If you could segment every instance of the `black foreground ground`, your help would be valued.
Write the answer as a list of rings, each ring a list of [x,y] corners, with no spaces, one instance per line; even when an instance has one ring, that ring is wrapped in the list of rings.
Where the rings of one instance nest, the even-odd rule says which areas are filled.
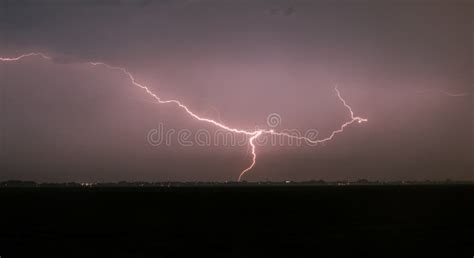
[[[417,185],[403,186],[282,186],[133,188],[0,188],[0,254],[1,258],[18,257],[228,257],[323,257],[342,256],[403,257],[410,256],[439,257],[474,257],[474,185]]]

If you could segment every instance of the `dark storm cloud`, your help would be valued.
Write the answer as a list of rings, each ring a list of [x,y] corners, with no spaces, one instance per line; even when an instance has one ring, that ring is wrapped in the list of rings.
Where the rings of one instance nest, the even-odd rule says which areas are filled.
[[[26,7],[35,6],[39,6],[43,7],[48,6],[59,6],[63,8],[67,6],[91,6],[95,7],[104,6],[145,6],[151,3],[153,0],[39,0],[41,1],[35,0],[5,0],[1,2],[5,5],[14,6],[22,6]],[[171,2],[169,1],[161,1],[164,2]]]
[[[120,73],[80,64],[89,61],[102,61],[130,69],[139,81],[145,83],[165,98],[179,98],[198,112],[215,115],[217,109],[222,120],[231,125],[246,128],[263,127],[268,113],[278,112],[283,118],[282,129],[317,129],[325,136],[347,119],[347,113],[335,97],[332,87],[337,81],[343,95],[358,115],[369,118],[369,123],[353,126],[325,146],[313,148],[260,147],[256,169],[248,174],[248,179],[294,180],[363,178],[376,179],[472,179],[472,58],[472,1],[151,1],[72,1],[0,1],[0,56],[14,56],[22,52],[43,51],[54,57],[53,64],[30,59],[14,64],[1,64],[3,161],[1,180],[14,178],[44,180],[235,180],[238,172],[250,162],[245,148],[234,147],[188,148],[177,146],[155,148],[146,143],[146,133],[162,122],[169,128],[213,128],[190,120],[174,107],[156,106],[146,94],[130,85]],[[470,92],[469,98],[450,98],[426,89],[441,89],[453,92]]]

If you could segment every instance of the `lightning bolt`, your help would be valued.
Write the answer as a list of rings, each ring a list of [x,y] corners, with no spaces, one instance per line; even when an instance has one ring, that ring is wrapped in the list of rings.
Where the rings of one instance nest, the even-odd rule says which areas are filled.
[[[32,56],[38,56],[42,57],[42,58],[47,60],[51,60],[52,58],[42,53],[36,53],[32,52],[34,53],[29,53],[21,55],[17,57],[10,58],[6,57],[0,57],[0,61],[8,62],[17,61],[21,60],[21,59]]]
[[[241,172],[238,178],[239,183],[240,182],[242,177],[250,170],[253,168],[256,162],[256,147],[254,143],[254,141],[265,131],[261,130],[258,130],[260,131],[256,131],[256,134],[249,138],[249,144],[251,147],[252,158],[252,162],[249,167],[248,167]]]
[[[192,118],[199,121],[204,122],[233,133],[242,134],[249,136],[248,142],[251,149],[252,161],[250,165],[241,172],[237,181],[241,181],[242,177],[255,166],[257,157],[255,141],[260,135],[267,134],[307,141],[314,144],[324,143],[333,139],[338,134],[343,132],[346,127],[356,122],[360,123],[369,121],[365,118],[355,116],[352,109],[341,95],[336,84],[334,89],[338,98],[349,112],[351,119],[343,123],[339,128],[335,130],[328,136],[326,138],[314,140],[306,137],[292,135],[284,132],[277,132],[272,129],[270,130],[265,129],[250,131],[242,129],[230,127],[221,122],[216,121],[212,119],[200,116],[192,111],[185,105],[178,100],[173,99],[167,100],[162,100],[158,95],[153,92],[145,85],[136,81],[132,73],[122,67],[114,66],[101,62],[85,62],[85,63],[96,67],[101,66],[111,70],[117,70],[127,77],[131,84],[143,90],[159,104],[174,104]],[[33,52],[14,57],[0,57],[0,61],[7,62],[19,61],[28,57],[38,56],[46,60],[54,60],[49,56],[39,52]]]

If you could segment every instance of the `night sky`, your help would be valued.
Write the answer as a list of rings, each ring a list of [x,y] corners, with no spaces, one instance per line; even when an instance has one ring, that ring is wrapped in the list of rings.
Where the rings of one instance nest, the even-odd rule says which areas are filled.
[[[257,164],[243,180],[351,180],[365,178],[371,180],[474,180],[473,165],[473,1],[394,1],[249,1],[242,0],[162,1],[78,1],[74,0],[16,1],[0,0],[0,57],[12,57],[31,52],[43,52],[54,58],[50,63],[35,56],[16,62],[0,63],[1,111],[1,133],[0,180],[15,179],[58,182],[69,181],[158,181],[162,180],[215,181],[236,180],[241,170],[249,165],[251,157],[247,146],[181,146],[177,144],[154,146],[147,142],[147,134],[161,124],[166,129],[208,130],[211,134],[217,129],[209,124],[195,121],[173,105],[158,105],[142,90],[132,85],[121,72],[83,64],[88,61],[98,61],[127,68],[139,82],[147,85],[164,99],[179,99],[200,115],[221,120],[230,126],[248,129],[267,128],[266,119],[269,113],[278,113],[282,119],[277,129],[318,130],[321,137],[325,137],[350,118],[334,91],[335,83],[357,116],[368,118],[368,123],[350,125],[330,142],[317,146],[257,146]],[[440,91],[466,94],[457,98]]]

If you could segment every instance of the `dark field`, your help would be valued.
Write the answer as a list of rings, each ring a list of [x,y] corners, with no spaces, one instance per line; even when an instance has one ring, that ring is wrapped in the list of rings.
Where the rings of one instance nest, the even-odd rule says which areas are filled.
[[[359,256],[392,257],[419,256],[474,257],[474,185],[412,186],[329,186],[197,187],[149,188],[0,188],[1,218],[0,223],[0,256],[4,258],[21,256],[36,257],[144,257],[246,257],[250,256],[271,257],[298,257]]]

